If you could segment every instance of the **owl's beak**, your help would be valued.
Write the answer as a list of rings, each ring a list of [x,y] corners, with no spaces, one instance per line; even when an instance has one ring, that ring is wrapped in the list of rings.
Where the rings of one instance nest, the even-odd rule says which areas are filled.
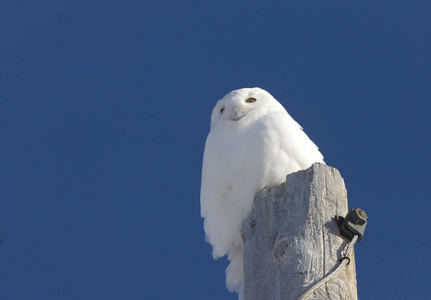
[[[231,110],[230,114],[230,118],[234,121],[238,121],[246,115],[246,112],[243,111],[237,107],[235,107]]]

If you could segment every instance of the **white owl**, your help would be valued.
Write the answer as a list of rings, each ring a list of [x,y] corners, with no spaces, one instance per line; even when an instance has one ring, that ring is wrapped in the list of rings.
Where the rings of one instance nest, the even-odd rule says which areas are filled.
[[[253,202],[256,193],[266,187],[278,185],[284,182],[287,174],[307,168],[315,162],[323,162],[323,157],[316,146],[303,131],[300,125],[291,117],[280,103],[265,90],[258,88],[245,88],[231,92],[216,103],[211,116],[211,129],[206,141],[203,162],[201,189],[201,214],[204,219],[204,227],[207,240],[213,247],[213,258],[218,258],[227,254],[230,263],[226,270],[226,283],[228,290],[239,294],[239,299],[243,299],[244,289],[243,258],[243,242],[241,234],[242,222],[252,210]]]

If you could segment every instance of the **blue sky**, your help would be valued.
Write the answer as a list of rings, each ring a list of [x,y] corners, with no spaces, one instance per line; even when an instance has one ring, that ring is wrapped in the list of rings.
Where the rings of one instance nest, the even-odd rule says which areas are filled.
[[[430,125],[431,67],[430,2],[424,1],[100,1],[41,0],[35,1],[3,0],[0,9],[0,231],[3,236],[0,252],[0,300],[29,299],[235,299],[224,287],[225,259],[212,261],[210,245],[205,242],[199,205],[200,176],[203,150],[212,108],[216,101],[233,89],[258,86],[271,92],[302,126],[324,155],[326,163],[339,169],[346,183],[350,207],[361,207],[369,216],[369,224],[363,240],[356,248],[359,299],[398,299],[431,298],[431,292],[425,288],[429,283],[431,237],[428,232],[430,204]]]

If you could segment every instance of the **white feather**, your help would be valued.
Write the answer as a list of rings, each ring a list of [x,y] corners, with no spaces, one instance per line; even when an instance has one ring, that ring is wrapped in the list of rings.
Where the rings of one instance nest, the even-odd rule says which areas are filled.
[[[204,219],[204,227],[207,240],[213,247],[213,258],[218,258],[227,254],[230,264],[226,270],[226,283],[228,290],[238,292],[241,300],[243,296],[244,277],[243,272],[243,243],[241,233],[241,226],[243,221],[252,209],[254,197],[256,193],[266,187],[282,184],[287,174],[310,167],[314,162],[323,162],[323,157],[316,146],[303,131],[300,125],[294,121],[280,103],[267,92],[259,88],[246,88],[233,91],[217,102],[213,110],[211,118],[211,129],[206,141],[203,162],[201,190],[201,214]],[[245,101],[252,97],[257,101],[250,103]]]

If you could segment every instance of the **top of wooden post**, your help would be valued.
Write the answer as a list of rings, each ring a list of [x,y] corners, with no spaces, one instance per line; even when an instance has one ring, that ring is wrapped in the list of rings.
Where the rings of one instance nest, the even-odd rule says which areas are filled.
[[[337,267],[347,240],[341,237],[335,221],[335,215],[345,216],[348,210],[347,199],[347,194],[343,180],[338,170],[321,163],[316,163],[306,170],[296,172],[288,175],[285,182],[279,186],[265,189],[256,195],[253,210],[243,223],[244,253],[245,300],[263,299],[284,300],[296,299],[312,285]],[[355,261],[352,255],[350,264],[343,270],[337,278],[327,283],[307,299],[330,299],[357,300]]]

